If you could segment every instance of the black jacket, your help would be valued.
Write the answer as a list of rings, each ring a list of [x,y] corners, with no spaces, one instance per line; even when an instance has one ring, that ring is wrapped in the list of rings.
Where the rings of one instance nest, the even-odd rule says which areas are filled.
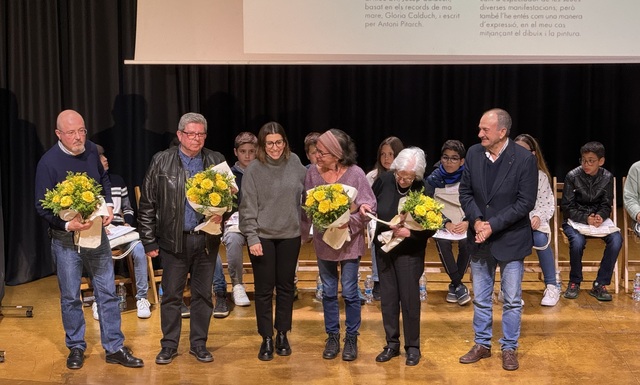
[[[588,216],[592,214],[599,214],[605,220],[610,217],[613,201],[613,175],[607,170],[601,167],[595,176],[587,175],[580,166],[569,172],[565,178],[561,203],[561,207],[565,221],[571,219],[574,221],[586,224]]]
[[[160,248],[177,253],[182,251],[185,201],[185,185],[189,175],[184,168],[176,146],[155,154],[148,169],[142,186],[138,217],[139,233],[146,252]],[[201,152],[205,169],[225,161],[224,156],[220,153],[203,148]]]

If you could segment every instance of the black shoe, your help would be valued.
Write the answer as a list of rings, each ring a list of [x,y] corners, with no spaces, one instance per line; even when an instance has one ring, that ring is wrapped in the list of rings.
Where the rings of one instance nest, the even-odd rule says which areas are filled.
[[[167,364],[171,363],[174,358],[178,356],[177,349],[174,348],[164,347],[163,347],[156,357],[155,361],[157,365],[158,364]]]
[[[124,347],[119,350],[113,353],[106,355],[106,362],[109,363],[119,364],[126,367],[135,368],[143,367],[144,365],[143,360],[133,356],[128,348]]]
[[[609,294],[605,285],[602,285],[597,282],[593,282],[593,287],[589,292],[589,294],[597,299],[597,300],[602,301],[611,301],[612,297],[610,293]]]
[[[213,318],[226,318],[229,314],[229,308],[227,303],[226,292],[215,292],[215,304],[213,312]]]
[[[70,369],[79,369],[83,367],[84,359],[84,352],[82,349],[78,348],[72,348],[68,356],[67,361],[67,368]]]
[[[579,292],[580,288],[580,284],[572,282],[570,282],[564,294],[564,297],[568,299],[574,299],[578,297]]]
[[[344,340],[344,347],[342,355],[342,361],[354,361],[357,357],[357,335],[353,335],[347,334]]]
[[[381,353],[375,358],[376,362],[386,362],[390,360],[394,357],[396,357],[400,355],[399,351],[388,347],[385,347]]]
[[[374,286],[372,291],[372,295],[374,300],[379,301],[381,300],[380,288],[380,284],[378,281],[374,281]]]
[[[276,354],[280,355],[281,356],[289,356],[291,353],[291,349],[286,334],[286,332],[278,331],[277,336],[276,334],[275,348]]]
[[[181,317],[184,318],[190,318],[190,310],[184,302],[181,305]]]
[[[189,353],[193,355],[197,358],[198,361],[203,362],[212,362],[214,359],[211,353],[207,350],[205,346],[199,346],[190,348]]]
[[[408,353],[406,357],[406,366],[415,366],[419,363],[421,355],[419,354],[421,353]]]
[[[461,282],[461,284],[457,286],[455,290],[456,302],[461,306],[465,305],[471,301],[471,297],[470,297],[468,288],[463,284]]]
[[[458,300],[455,291],[456,293],[456,287],[457,287],[454,283],[450,283],[448,286],[448,291],[446,297],[446,302],[451,303],[457,303]]]
[[[323,352],[323,359],[333,359],[337,357],[337,355],[340,351],[340,333],[328,333],[328,337],[326,341],[325,348]]]
[[[262,361],[269,361],[273,359],[273,355],[274,347],[273,338],[271,337],[264,337],[260,349],[258,356],[258,358]]]

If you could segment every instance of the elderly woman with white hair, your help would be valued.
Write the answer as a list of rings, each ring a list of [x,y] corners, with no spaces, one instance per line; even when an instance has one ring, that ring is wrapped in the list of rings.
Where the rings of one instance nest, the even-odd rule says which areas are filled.
[[[379,221],[374,239],[380,284],[382,318],[386,337],[386,345],[383,350],[376,358],[376,362],[385,362],[400,355],[400,309],[402,308],[403,327],[406,357],[406,365],[411,366],[417,365],[420,360],[420,329],[421,305],[419,295],[419,280],[424,270],[425,250],[428,238],[435,233],[431,230],[415,231],[402,226],[389,226]],[[424,189],[424,174],[426,167],[425,153],[420,148],[410,147],[402,150],[394,160],[388,172],[379,175],[372,187],[377,200],[377,217],[387,222],[397,215],[400,199],[404,197],[411,191],[420,191]],[[382,249],[382,245],[378,239],[379,234],[389,230],[393,231],[393,237],[401,237],[405,238],[399,244],[387,252]],[[362,207],[360,211],[368,211],[368,207]]]

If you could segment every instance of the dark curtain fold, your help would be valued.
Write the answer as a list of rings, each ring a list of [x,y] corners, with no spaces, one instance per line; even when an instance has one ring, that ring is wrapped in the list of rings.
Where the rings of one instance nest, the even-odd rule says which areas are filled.
[[[4,140],[0,146],[0,177],[3,223],[6,284],[15,285],[54,273],[45,225],[35,212],[33,191],[35,167],[42,153],[57,141],[54,132],[56,115],[65,108],[77,109],[84,117],[91,139],[105,147],[113,172],[122,175],[130,187],[140,184],[153,153],[166,148],[175,136],[178,118],[187,111],[203,112],[210,124],[206,147],[221,151],[233,162],[233,139],[241,130],[256,132],[263,123],[274,119],[284,124],[294,151],[304,159],[303,138],[310,131],[322,131],[334,127],[346,130],[356,141],[360,164],[366,171],[373,166],[379,141],[390,135],[398,136],[408,145],[420,146],[426,151],[430,165],[437,161],[441,144],[448,139],[459,139],[469,146],[477,142],[477,123],[483,111],[496,105],[507,109],[515,119],[511,137],[526,132],[538,138],[552,173],[563,179],[566,172],[577,165],[580,145],[592,140],[602,141],[607,150],[605,166],[621,179],[640,154],[636,149],[640,134],[640,64],[568,65],[434,65],[198,66],[124,66],[124,59],[134,58],[136,2],[132,0],[96,1],[74,0],[0,0],[0,97]]]

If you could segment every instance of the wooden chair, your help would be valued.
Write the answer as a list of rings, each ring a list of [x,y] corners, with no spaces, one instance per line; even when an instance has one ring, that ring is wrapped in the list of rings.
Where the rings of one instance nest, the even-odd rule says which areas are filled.
[[[562,239],[563,243],[568,245],[568,239],[562,229],[563,218],[561,218],[562,213],[560,205],[563,193],[564,183],[558,182],[556,176],[553,179],[553,186],[556,202],[556,214],[553,218],[553,226],[552,230],[555,256],[556,260],[556,271],[570,271],[570,262],[567,252],[567,260],[560,260],[559,243],[559,239]],[[597,260],[585,260],[583,257],[582,264],[582,270],[589,272],[598,272],[600,265],[600,258]],[[613,193],[612,222],[617,226],[617,212],[616,179],[614,176],[613,181],[614,188]],[[619,278],[618,261],[615,262],[612,280],[615,282],[615,293],[619,293]],[[590,240],[598,238],[586,236],[588,248]]]
[[[130,252],[129,254],[124,257],[126,262],[129,273],[129,278],[120,277],[116,277],[114,283],[117,287],[121,282],[127,285],[131,285],[131,294],[133,298],[137,294],[135,274],[132,256]],[[91,283],[90,277],[82,277],[80,286],[81,296],[82,297],[82,293],[93,289]],[[116,260],[122,259],[122,249],[112,249],[112,257],[114,264]]]
[[[625,235],[623,241],[624,276],[624,287],[625,293],[628,292],[630,279],[632,282],[635,276],[630,276],[630,272],[640,272],[640,259],[631,259],[631,254],[629,250],[630,246],[630,240],[633,240],[635,244],[640,244],[640,239],[634,231],[633,227],[635,220],[629,216],[628,212],[623,207],[623,230]],[[626,175],[622,180],[623,190],[626,183]],[[638,252],[638,246],[636,246],[635,251]]]
[[[153,259],[147,256],[147,263],[149,284],[150,302],[155,304],[159,304],[159,300],[158,287],[160,285],[162,278],[162,269],[154,269],[153,264]],[[139,203],[141,194],[141,190],[140,186],[135,186],[134,191],[136,202],[137,207],[139,208]]]

